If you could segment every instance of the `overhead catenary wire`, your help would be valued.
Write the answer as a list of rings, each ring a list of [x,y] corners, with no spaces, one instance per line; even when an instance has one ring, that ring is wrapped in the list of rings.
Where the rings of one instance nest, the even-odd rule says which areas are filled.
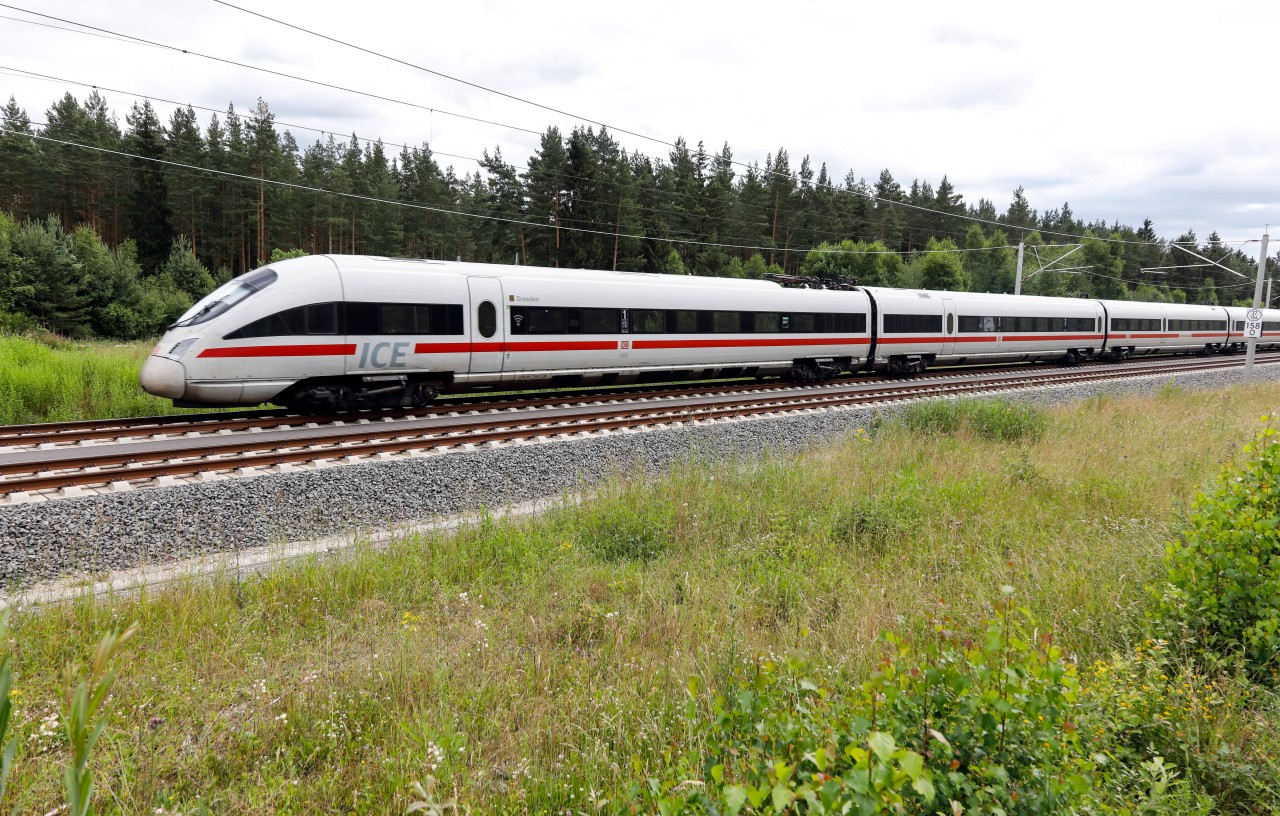
[[[297,81],[428,111],[436,111],[433,107],[249,64],[70,20],[0,2],[0,7],[75,26],[124,40]],[[365,53],[386,60],[526,104],[670,147],[678,147],[675,143],[590,118],[581,116],[412,63],[389,55],[224,2],[216,0],[226,6]],[[1023,227],[966,213],[955,213],[914,204],[903,200],[882,198],[864,190],[833,188],[838,194],[859,196],[874,202],[1002,228],[1082,240],[1086,238],[1111,243],[1131,245],[1150,245],[1149,241],[1133,240],[1109,236],[1091,236],[1038,228],[1034,226]],[[736,166],[759,169],[758,165],[734,160]],[[500,123],[487,123],[502,127],[510,127],[532,133],[537,132]],[[771,251],[779,251],[779,247],[771,247]],[[1255,242],[1249,239],[1240,244]]]

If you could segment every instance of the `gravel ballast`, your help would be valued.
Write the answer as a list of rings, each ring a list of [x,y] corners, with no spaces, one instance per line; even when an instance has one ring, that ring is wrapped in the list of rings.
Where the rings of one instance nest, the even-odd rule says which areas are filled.
[[[614,474],[650,474],[691,459],[706,462],[771,454],[789,455],[866,426],[874,415],[890,413],[906,403],[820,412],[470,450],[194,484],[0,506],[0,588],[71,575],[90,575],[199,556],[432,520],[481,508],[494,508],[577,492]],[[1154,376],[1083,385],[1051,386],[1000,393],[995,396],[1047,406],[1069,403],[1093,396],[1152,393],[1171,381],[1185,388],[1220,388],[1241,382],[1240,369]],[[1280,364],[1255,367],[1257,381],[1280,379]]]

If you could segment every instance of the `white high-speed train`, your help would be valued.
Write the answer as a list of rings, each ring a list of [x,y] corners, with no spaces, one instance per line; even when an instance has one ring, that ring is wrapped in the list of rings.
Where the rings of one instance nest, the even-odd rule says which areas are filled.
[[[310,413],[426,403],[442,392],[636,383],[739,376],[777,376],[807,381],[871,367],[895,373],[920,372],[933,363],[1027,360],[1074,362],[1099,355],[1119,359],[1143,353],[1233,351],[1243,347],[1244,308],[1234,308],[859,287],[843,290],[786,287],[776,282],[319,254],[275,263],[232,280],[198,302],[169,328],[141,369],[142,388],[184,406],[235,406],[272,402]],[[1266,310],[1263,336],[1280,343],[1280,310]]]

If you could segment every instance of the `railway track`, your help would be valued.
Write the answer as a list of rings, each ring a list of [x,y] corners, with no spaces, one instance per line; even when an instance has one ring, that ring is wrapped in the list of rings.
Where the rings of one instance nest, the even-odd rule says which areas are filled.
[[[514,394],[484,395],[469,394],[461,397],[445,397],[426,407],[373,410],[326,415],[300,415],[284,409],[261,409],[18,425],[0,426],[0,454],[24,448],[77,444],[179,434],[198,434],[381,422],[478,411],[518,409],[599,403],[623,399],[660,399],[696,395],[759,393],[783,389],[827,387],[829,382],[800,386],[791,382],[728,381],[730,382],[563,391],[541,396]],[[1008,372],[1009,366],[999,367],[974,367],[949,371],[941,368],[921,381],[968,374]],[[1057,370],[1056,365],[1025,366],[1022,371]],[[895,379],[877,376],[857,380],[863,382],[901,382]]]
[[[529,442],[755,417],[918,399],[1241,367],[1240,358],[1177,358],[1071,368],[1049,367],[971,371],[910,380],[840,380],[820,385],[759,384],[643,389],[626,393],[558,395],[529,398],[509,397],[458,405],[320,419],[277,412],[238,412],[166,423],[147,417],[137,427],[110,423],[68,423],[38,431],[41,426],[0,428],[0,478],[0,502],[19,503],[176,484],[292,470],[300,467],[319,468],[406,456],[423,456],[486,445]],[[1280,362],[1275,356],[1258,360],[1263,366]]]

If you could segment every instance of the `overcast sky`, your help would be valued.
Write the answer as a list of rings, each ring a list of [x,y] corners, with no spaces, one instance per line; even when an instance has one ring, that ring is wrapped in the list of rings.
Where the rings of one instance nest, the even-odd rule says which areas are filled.
[[[567,130],[590,119],[657,140],[614,132],[624,147],[664,157],[677,136],[715,151],[727,142],[740,162],[759,161],[784,146],[796,169],[805,154],[840,180],[849,170],[871,182],[887,167],[905,188],[916,178],[936,184],[945,173],[970,203],[989,197],[1003,214],[1019,184],[1038,211],[1069,203],[1077,217],[1138,225],[1148,217],[1165,239],[1192,228],[1202,240],[1215,228],[1225,240],[1248,241],[1280,221],[1280,58],[1271,46],[1280,38],[1280,3],[1270,0],[1148,3],[1090,0],[1051,4],[1019,2],[803,2],[548,2],[477,0],[360,3],[323,0],[232,1],[289,23],[570,114],[562,115],[353,50],[208,0],[16,0],[12,6],[198,53],[389,97],[409,104],[372,99],[170,50],[45,26],[65,24],[0,7],[0,66],[51,75],[68,81],[40,81],[1,71],[3,97],[14,96],[35,122],[65,91],[82,100],[97,83],[120,120],[140,95],[247,113],[262,96],[280,122],[416,145],[467,158],[496,148],[521,169],[549,124]],[[469,159],[441,157],[461,174],[477,169]],[[449,114],[483,118],[506,126],[478,124]],[[291,127],[303,146],[316,134]],[[173,105],[154,102],[166,122]]]

